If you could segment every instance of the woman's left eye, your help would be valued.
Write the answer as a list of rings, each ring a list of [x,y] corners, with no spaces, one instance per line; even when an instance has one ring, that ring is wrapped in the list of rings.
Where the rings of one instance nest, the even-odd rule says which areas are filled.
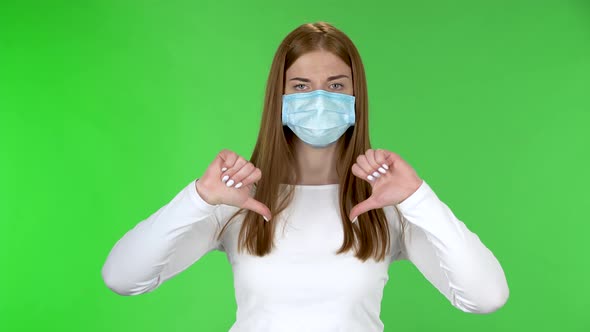
[[[334,83],[330,85],[334,88],[341,88],[344,86],[340,83]],[[336,86],[338,87],[333,87]]]

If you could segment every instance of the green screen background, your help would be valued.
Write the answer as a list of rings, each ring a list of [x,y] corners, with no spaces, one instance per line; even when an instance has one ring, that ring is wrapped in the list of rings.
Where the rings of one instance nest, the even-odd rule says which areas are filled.
[[[240,2],[218,1],[69,1],[1,3],[0,12],[0,286],[0,331],[227,331],[234,322],[236,309],[231,268],[223,252],[212,252],[152,293],[131,297],[118,296],[105,286],[99,273],[110,250],[123,234],[169,201],[186,185],[201,175],[220,149],[226,148],[248,158],[257,139],[266,79],[274,52],[285,35],[302,23],[324,20],[345,31],[357,45],[366,68],[370,100],[370,134],[374,148],[384,148],[400,154],[498,258],[506,274],[511,292],[507,305],[491,315],[466,314],[453,307],[409,262],[392,263],[380,315],[388,331],[589,331],[590,325],[587,313],[590,293],[588,247],[589,162],[590,86],[590,6],[588,1],[346,1],[298,2],[260,1]]]

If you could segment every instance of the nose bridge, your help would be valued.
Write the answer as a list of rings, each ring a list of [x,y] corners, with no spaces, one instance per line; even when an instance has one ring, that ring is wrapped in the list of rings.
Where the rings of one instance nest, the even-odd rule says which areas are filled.
[[[326,88],[329,84],[327,75],[317,75],[316,77],[310,78],[312,77],[309,78],[311,82],[311,90],[309,91],[322,90],[326,90]]]

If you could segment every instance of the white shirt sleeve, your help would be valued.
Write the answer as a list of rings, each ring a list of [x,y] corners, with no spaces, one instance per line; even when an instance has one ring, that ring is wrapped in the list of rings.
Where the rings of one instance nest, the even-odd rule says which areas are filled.
[[[509,295],[509,290],[503,269],[491,251],[482,243],[477,235],[469,230],[462,221],[458,220],[448,206],[440,200],[427,183],[423,181],[417,191],[397,205],[407,226],[403,244],[399,246],[398,252],[394,254],[393,260],[407,259],[412,262],[428,281],[440,291],[451,303],[455,307],[465,312],[485,314],[495,311],[504,305]]]
[[[218,233],[221,229],[219,219],[215,212],[219,205],[210,205],[199,196],[196,190],[196,180],[192,181],[168,203],[126,233],[112,248],[101,271],[104,282],[112,290],[121,295],[136,295],[152,291],[158,287],[164,282],[187,268],[207,253],[213,250],[225,251],[222,245],[217,239]]]

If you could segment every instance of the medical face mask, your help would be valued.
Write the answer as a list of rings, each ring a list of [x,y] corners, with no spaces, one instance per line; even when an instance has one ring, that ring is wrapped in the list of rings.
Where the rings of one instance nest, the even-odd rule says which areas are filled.
[[[315,90],[311,92],[301,93],[295,93],[283,95],[282,104],[282,123],[287,126],[304,142],[317,148],[325,147],[337,141],[349,127],[355,125],[355,97],[350,95],[338,93],[334,93],[323,90]]]

